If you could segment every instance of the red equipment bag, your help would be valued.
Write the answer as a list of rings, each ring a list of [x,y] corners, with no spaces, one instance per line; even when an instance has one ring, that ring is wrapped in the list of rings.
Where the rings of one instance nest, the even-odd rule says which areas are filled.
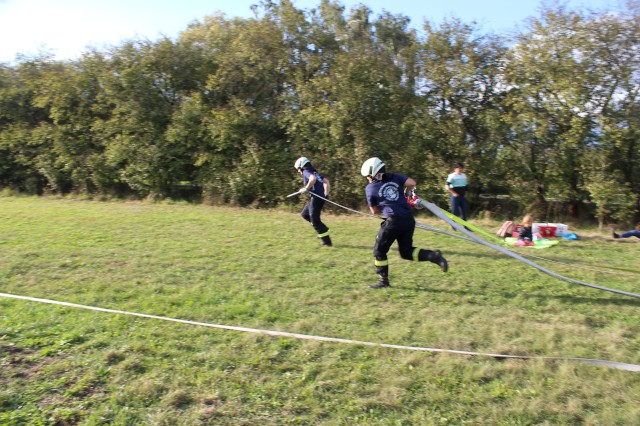
[[[552,238],[556,237],[556,229],[558,229],[554,226],[540,226],[539,228],[539,232],[542,238],[548,238],[552,237]]]

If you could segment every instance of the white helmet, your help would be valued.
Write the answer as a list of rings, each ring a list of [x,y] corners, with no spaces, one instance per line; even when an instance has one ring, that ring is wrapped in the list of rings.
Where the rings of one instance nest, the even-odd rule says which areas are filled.
[[[310,161],[308,158],[304,157],[299,157],[295,162],[294,166],[296,170],[300,168],[301,168],[308,163],[310,163]]]
[[[366,177],[368,176],[375,177],[378,173],[385,165],[380,159],[376,157],[372,157],[364,162],[361,168],[361,174]]]

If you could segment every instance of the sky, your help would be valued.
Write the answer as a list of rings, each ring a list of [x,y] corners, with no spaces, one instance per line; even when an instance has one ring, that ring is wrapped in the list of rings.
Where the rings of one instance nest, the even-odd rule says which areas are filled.
[[[92,47],[102,50],[112,46],[117,46],[126,40],[141,38],[152,40],[165,36],[175,39],[193,21],[201,21],[206,16],[221,12],[228,18],[238,17],[249,18],[254,17],[251,6],[260,0],[0,0],[0,62],[14,63],[18,55],[33,56],[42,51],[52,53],[57,60],[75,59]],[[372,10],[374,18],[384,10],[394,14],[401,14],[411,18],[411,26],[419,30],[425,20],[438,24],[446,18],[456,17],[465,22],[477,22],[483,30],[504,33],[524,24],[526,17],[537,16],[543,0],[337,0],[349,11],[353,5],[364,4]],[[581,10],[591,9],[610,10],[616,5],[615,0],[564,0],[570,9]],[[297,9],[309,10],[319,5],[320,0],[291,0]]]

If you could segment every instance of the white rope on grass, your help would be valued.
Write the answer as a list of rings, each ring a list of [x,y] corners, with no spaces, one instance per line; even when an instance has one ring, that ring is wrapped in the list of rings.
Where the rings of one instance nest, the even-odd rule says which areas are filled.
[[[379,347],[402,350],[441,353],[487,357],[502,359],[513,359],[555,361],[568,361],[588,364],[598,366],[605,366],[627,371],[640,372],[640,365],[604,360],[590,359],[586,358],[530,356],[488,353],[446,349],[390,344],[321,336],[279,331],[207,323],[125,311],[84,305],[47,299],[37,298],[4,293],[0,293],[0,297],[50,304],[73,308],[152,319],[233,331],[299,339],[325,342],[349,344],[361,346]]]

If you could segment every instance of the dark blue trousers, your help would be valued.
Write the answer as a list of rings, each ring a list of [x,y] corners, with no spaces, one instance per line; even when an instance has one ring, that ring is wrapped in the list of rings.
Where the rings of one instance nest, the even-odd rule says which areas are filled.
[[[322,209],[325,203],[325,201],[319,198],[312,196],[311,195],[309,200],[301,212],[301,216],[307,221],[311,223],[317,234],[325,234],[329,229],[320,219]]]
[[[466,221],[467,219],[467,203],[466,199],[464,195],[458,195],[456,198],[452,193],[450,196],[451,208],[451,212],[455,215]]]

